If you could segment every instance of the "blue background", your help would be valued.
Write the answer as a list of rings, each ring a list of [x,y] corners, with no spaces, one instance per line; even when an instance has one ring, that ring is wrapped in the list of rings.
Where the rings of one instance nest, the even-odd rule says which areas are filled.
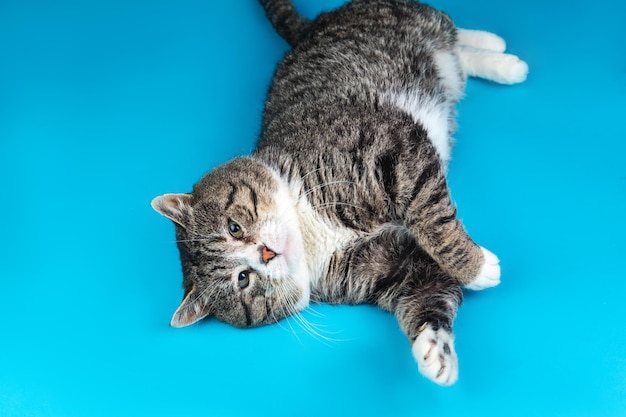
[[[436,0],[431,3],[449,12],[459,26],[494,31],[508,40],[509,50],[530,63],[529,81],[513,88],[471,79],[459,110],[459,130],[449,179],[459,213],[473,238],[499,255],[503,269],[502,286],[467,296],[456,322],[456,345],[460,360],[460,381],[451,388],[440,388],[419,375],[408,346],[393,317],[374,308],[318,305],[304,316],[317,326],[318,335],[307,334],[294,319],[273,326],[244,331],[210,320],[180,331],[168,327],[170,317],[182,297],[180,268],[172,224],[152,211],[148,203],[158,193],[188,191],[204,172],[234,156],[251,152],[259,131],[263,101],[274,67],[288,47],[273,31],[256,1],[92,0],[3,0],[0,4],[0,276],[0,416],[311,416],[315,415],[458,416],[626,416],[625,244],[626,180],[626,34],[623,3],[609,0],[587,1],[527,0],[518,2]],[[342,1],[295,1],[309,18]]]

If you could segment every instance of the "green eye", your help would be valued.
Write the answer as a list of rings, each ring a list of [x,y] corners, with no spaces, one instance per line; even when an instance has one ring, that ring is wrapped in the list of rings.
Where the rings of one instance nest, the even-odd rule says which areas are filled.
[[[240,240],[243,236],[243,230],[239,224],[234,221],[230,219],[229,218],[228,225],[229,233],[235,238]]]
[[[240,289],[244,289],[249,286],[250,280],[250,276],[249,271],[243,271],[239,273],[238,280],[238,285]]]

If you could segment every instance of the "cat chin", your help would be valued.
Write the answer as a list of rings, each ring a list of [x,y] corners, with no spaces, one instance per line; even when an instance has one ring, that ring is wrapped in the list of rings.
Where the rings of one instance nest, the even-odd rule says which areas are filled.
[[[277,171],[272,170],[278,186],[273,199],[275,203],[274,207],[275,225],[276,229],[274,233],[279,239],[281,257],[286,264],[287,275],[286,279],[292,280],[301,292],[301,296],[295,306],[296,310],[300,311],[308,306],[310,298],[311,276],[305,250],[305,243],[302,234],[299,213],[296,208],[300,195],[300,188],[286,182]]]
[[[279,255],[267,264],[260,267],[270,277],[277,281],[291,281],[292,283],[283,285],[295,285],[301,294],[294,307],[296,311],[304,310],[310,303],[310,295],[311,279],[306,259],[304,244],[295,213],[291,214],[287,208],[282,220],[268,222],[261,235],[262,241]]]
[[[301,298],[296,306],[299,311],[307,307],[309,303],[312,280],[304,245],[304,241],[299,228],[292,223],[288,230],[287,239],[285,247],[285,257],[290,270],[292,279],[295,281],[302,293]]]
[[[288,272],[288,279],[292,280],[300,291],[302,295],[295,306],[295,310],[299,311],[309,306],[311,281],[310,274],[307,264],[301,235],[297,234],[289,234],[284,252],[284,259]]]

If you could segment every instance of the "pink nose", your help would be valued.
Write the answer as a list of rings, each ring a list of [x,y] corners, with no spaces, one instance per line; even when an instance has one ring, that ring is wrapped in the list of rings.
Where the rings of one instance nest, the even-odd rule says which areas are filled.
[[[276,256],[276,253],[271,250],[265,246],[263,246],[261,250],[261,256],[263,263],[267,263],[271,260]]]

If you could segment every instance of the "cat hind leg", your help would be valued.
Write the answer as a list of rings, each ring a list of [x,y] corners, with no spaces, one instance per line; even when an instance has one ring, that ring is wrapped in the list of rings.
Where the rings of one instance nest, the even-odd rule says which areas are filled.
[[[503,53],[506,49],[506,43],[504,39],[497,35],[486,31],[462,29],[458,28],[457,31],[457,45],[471,47],[499,53]]]
[[[468,46],[459,45],[457,49],[463,71],[469,76],[482,78],[502,84],[517,84],[526,80],[528,72],[528,65],[516,56],[511,54],[500,53]]]

